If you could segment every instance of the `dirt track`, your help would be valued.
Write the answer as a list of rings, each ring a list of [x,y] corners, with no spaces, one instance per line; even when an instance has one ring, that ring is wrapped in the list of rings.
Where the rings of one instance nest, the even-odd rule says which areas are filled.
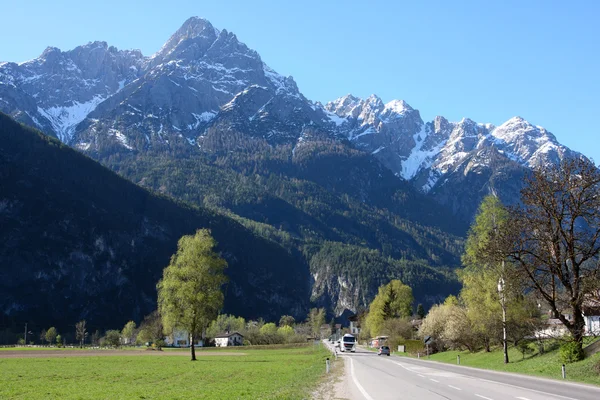
[[[23,350],[8,350],[6,351],[0,351],[0,359],[5,358],[39,358],[62,357],[83,357],[106,356],[183,356],[190,357],[190,351],[166,351],[124,350]],[[196,351],[196,357],[215,356],[242,356],[247,354],[238,352],[213,351]]]

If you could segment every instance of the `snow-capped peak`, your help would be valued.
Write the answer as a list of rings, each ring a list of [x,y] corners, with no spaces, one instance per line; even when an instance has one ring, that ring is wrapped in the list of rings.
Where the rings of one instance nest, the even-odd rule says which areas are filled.
[[[407,103],[403,100],[393,100],[387,103],[386,103],[384,107],[384,111],[388,111],[393,112],[399,114],[403,114],[408,111],[414,111],[412,107]]]

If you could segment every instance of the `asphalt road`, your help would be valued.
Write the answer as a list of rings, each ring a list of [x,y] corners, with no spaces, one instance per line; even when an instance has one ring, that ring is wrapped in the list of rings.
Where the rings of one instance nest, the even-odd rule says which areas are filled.
[[[409,399],[424,400],[458,399],[476,400],[503,400],[507,399],[528,400],[600,400],[600,388],[591,386],[498,372],[393,356],[378,356],[374,353],[359,348],[356,353],[338,353],[345,359],[347,380],[349,386],[347,394],[351,399],[362,400]]]

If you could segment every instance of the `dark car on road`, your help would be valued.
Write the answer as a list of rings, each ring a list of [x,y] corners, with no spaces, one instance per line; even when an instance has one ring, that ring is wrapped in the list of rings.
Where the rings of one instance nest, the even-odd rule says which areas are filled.
[[[390,356],[390,348],[387,346],[380,346],[378,350],[378,355],[385,355]]]

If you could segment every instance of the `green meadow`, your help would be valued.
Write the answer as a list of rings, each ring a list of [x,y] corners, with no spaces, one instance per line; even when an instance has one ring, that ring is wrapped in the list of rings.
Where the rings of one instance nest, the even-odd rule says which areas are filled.
[[[229,348],[223,354],[198,352],[198,360],[194,362],[189,361],[189,352],[173,355],[151,352],[147,355],[75,356],[70,357],[65,350],[64,357],[14,358],[0,358],[0,399],[230,399],[302,399],[309,398],[318,385],[325,372],[325,359],[330,354],[321,346],[308,345],[301,347],[267,349]]]

